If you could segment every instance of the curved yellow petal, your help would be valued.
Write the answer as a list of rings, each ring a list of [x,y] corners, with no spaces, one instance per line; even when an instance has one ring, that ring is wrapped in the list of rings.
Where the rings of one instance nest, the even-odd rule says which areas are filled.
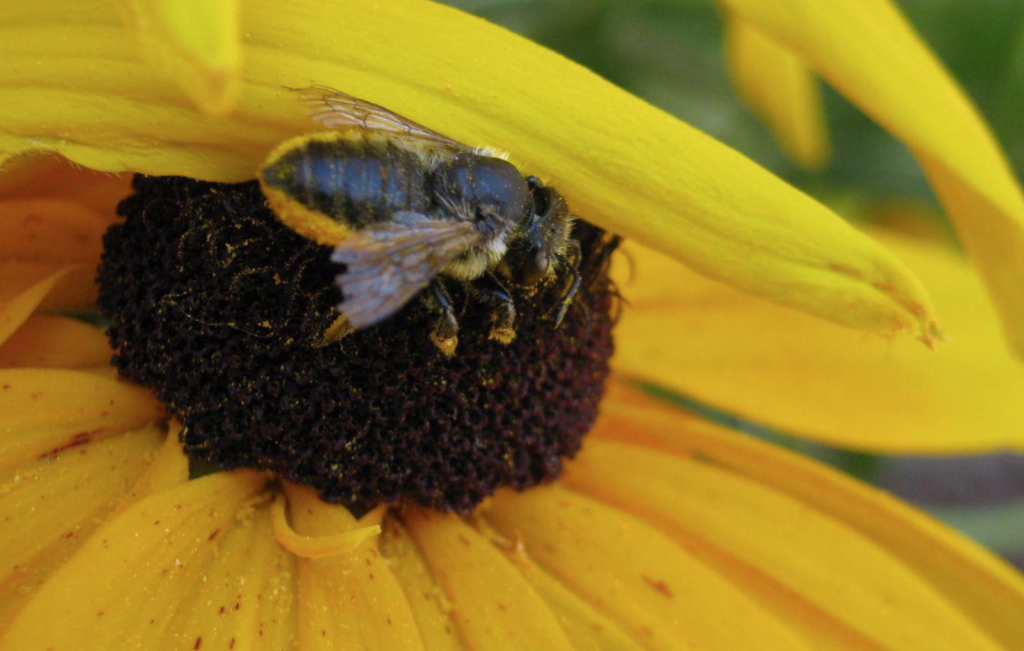
[[[823,620],[818,627],[844,628],[879,648],[916,648],[943,651],[998,649],[991,638],[935,588],[883,548],[848,525],[753,480],[708,464],[625,444],[593,440],[569,467],[566,484],[633,513],[670,535],[762,602],[776,607],[790,600],[801,602],[803,613],[790,617]],[[835,639],[819,638],[818,646],[827,641],[835,649]]]
[[[343,555],[349,555],[356,550],[364,543],[378,535],[381,530],[380,524],[350,529],[341,533],[336,533],[317,536],[304,536],[297,533],[287,521],[285,497],[279,494],[271,507],[271,519],[274,533],[280,545],[298,557],[312,559]]]
[[[921,163],[998,304],[1007,334],[1019,354],[1024,354],[1024,232],[1024,196],[990,130],[969,100],[889,0],[798,0],[783,3],[758,0],[720,0],[742,21],[747,21],[771,39],[789,49],[860,108],[910,147]]]
[[[239,0],[119,0],[128,22],[139,34],[141,51],[169,80],[190,96],[202,110],[215,115],[223,115],[231,109],[237,99],[240,83],[239,76],[242,60]]]
[[[68,369],[98,366],[109,362],[113,354],[103,333],[97,328],[72,318],[52,316],[35,315],[29,317],[15,332],[0,345],[0,368],[61,368]]]
[[[302,650],[348,648],[375,649],[422,649],[423,645],[408,602],[395,577],[375,546],[368,545],[349,554],[316,559],[310,558],[297,558],[299,584],[298,607],[298,644]],[[290,519],[299,535],[316,537],[329,536],[359,528],[357,520],[342,506],[321,501],[313,490],[308,487],[286,484]]]
[[[558,486],[537,487],[520,494],[501,492],[483,515],[509,540],[521,541],[527,554],[559,580],[616,623],[647,648],[656,649],[802,649],[807,648],[794,632],[768,613],[751,598],[644,521]]]
[[[147,497],[102,526],[42,585],[0,638],[0,648],[21,650],[72,649],[90,650],[166,648],[195,640],[203,634],[203,628],[188,630],[174,624],[179,616],[200,605],[192,603],[221,548],[219,537],[237,526],[240,509],[264,486],[264,479],[255,473],[239,472],[211,475]],[[60,625],[52,625],[58,612]],[[250,570],[261,574],[265,568]]]
[[[496,651],[516,651],[522,649],[544,649],[554,651],[570,651],[573,646],[551,611],[511,563],[483,536],[454,515],[417,509],[408,511],[403,515],[406,526],[429,565],[438,584],[444,591],[465,646],[472,649],[485,649]]]
[[[118,500],[146,468],[146,457],[158,450],[163,433],[152,426],[43,458],[0,471],[0,581],[0,636],[10,620],[55,568],[65,561],[100,524]]]
[[[328,85],[374,101],[462,141],[507,149],[524,170],[546,176],[563,191],[576,211],[590,221],[668,252],[705,274],[750,291],[851,326],[882,333],[907,332],[930,341],[933,316],[924,290],[897,260],[820,205],[730,149],[564,59],[493,25],[434,3],[300,0],[284,6],[272,0],[252,0],[243,10],[245,72],[238,109],[229,116],[212,120],[153,81],[103,2],[86,7],[57,0],[41,0],[11,10],[9,29],[0,43],[0,84],[6,99],[0,106],[0,158],[33,150],[59,152],[78,163],[100,170],[172,174],[222,181],[250,180],[269,151],[289,136],[317,130],[287,86]]]
[[[163,407],[147,391],[123,382],[81,371],[30,369],[2,369],[0,373],[0,469],[12,467],[39,458],[50,456],[60,451],[118,432],[140,427],[164,417]]]
[[[938,351],[930,352],[902,342],[866,337],[748,297],[698,277],[673,261],[651,251],[634,249],[635,270],[632,283],[624,274],[619,288],[630,302],[618,327],[614,367],[630,376],[658,384],[718,408],[789,433],[839,446],[863,449],[947,453],[1024,447],[1024,370],[999,334],[999,322],[979,280],[960,256],[942,246],[890,234],[880,238],[925,279],[933,291],[950,339]]]
[[[711,462],[787,495],[850,526],[913,569],[981,627],[991,637],[1011,650],[1024,646],[1024,581],[1018,571],[971,541],[890,496],[816,462],[746,436],[722,429],[679,410],[665,408],[646,396],[615,386],[604,403],[604,411],[590,436],[646,446]]]
[[[824,111],[817,79],[790,51],[778,45],[744,21],[732,19],[727,13],[725,30],[727,59],[732,79],[741,96],[772,132],[783,150],[793,162],[808,170],[816,170],[823,166],[831,156],[831,148]]]

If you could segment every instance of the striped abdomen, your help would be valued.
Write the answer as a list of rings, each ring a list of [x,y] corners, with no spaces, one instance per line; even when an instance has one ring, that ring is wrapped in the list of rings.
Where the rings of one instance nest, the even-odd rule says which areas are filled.
[[[428,212],[431,208],[428,190],[428,170],[423,156],[395,145],[387,139],[331,132],[297,138],[285,143],[274,152],[259,173],[259,178],[272,209],[284,223],[293,230],[322,244],[335,245],[351,232],[367,225],[389,220],[396,211]]]

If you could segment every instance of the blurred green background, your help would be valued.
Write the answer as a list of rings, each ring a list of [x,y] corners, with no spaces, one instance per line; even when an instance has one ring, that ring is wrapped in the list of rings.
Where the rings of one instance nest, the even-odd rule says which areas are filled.
[[[882,218],[886,205],[921,207],[927,227],[951,235],[922,172],[908,150],[826,86],[824,96],[834,152],[831,164],[818,174],[807,174],[787,161],[768,132],[735,96],[724,62],[721,15],[711,0],[446,0],[450,4],[504,26],[561,53],[733,147],[851,219]],[[1008,454],[969,458],[881,457],[808,444],[695,403],[682,396],[662,394],[666,398],[702,412],[733,427],[806,453],[895,493],[943,519],[1024,568],[1024,457]],[[983,113],[1003,146],[1020,179],[1024,177],[1024,4],[1021,0],[896,0],[897,4]]]

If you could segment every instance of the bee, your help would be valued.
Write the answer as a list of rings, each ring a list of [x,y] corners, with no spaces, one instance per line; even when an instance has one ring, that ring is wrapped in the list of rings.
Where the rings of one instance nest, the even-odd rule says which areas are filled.
[[[258,171],[258,180],[271,210],[285,226],[310,240],[333,248],[332,261],[344,266],[335,281],[343,296],[338,308],[350,332],[382,322],[419,295],[437,318],[430,337],[443,354],[452,355],[457,347],[459,326],[448,283],[460,283],[468,296],[493,308],[491,338],[508,345],[514,339],[516,311],[510,285],[529,292],[553,282],[561,283],[554,324],[558,328],[580,287],[580,245],[572,236],[573,218],[563,196],[534,176],[526,177],[497,150],[469,147],[380,106],[323,86],[294,90],[309,107],[309,117],[330,130],[296,137],[275,148]]]

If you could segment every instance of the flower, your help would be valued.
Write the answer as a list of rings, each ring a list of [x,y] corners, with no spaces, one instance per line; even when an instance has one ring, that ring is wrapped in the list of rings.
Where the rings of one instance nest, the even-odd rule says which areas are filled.
[[[466,518],[415,508],[371,511],[358,521],[346,508],[321,502],[311,490],[244,469],[191,478],[175,424],[148,391],[113,378],[105,337],[82,322],[41,312],[87,306],[96,300],[90,279],[115,203],[128,194],[127,179],[68,166],[57,158],[20,157],[9,166],[2,205],[0,345],[0,559],[0,648],[451,648],[1014,648],[1020,645],[1024,581],[991,555],[892,499],[807,461],[657,403],[618,380],[612,381],[591,439],[560,482],[519,493],[503,491]],[[0,144],[8,155],[42,148],[102,172],[132,170],[224,180],[249,179],[262,150],[304,124],[278,85],[304,74],[380,101],[457,136],[507,143],[515,159],[558,180],[578,210],[603,226],[647,239],[719,279],[870,331],[934,336],[927,300],[902,264],[811,201],[742,159],[571,66],[484,24],[424,3],[364,8],[358,25],[321,20],[344,9],[297,3],[293,10],[254,2],[239,11],[249,45],[222,67],[193,54],[166,69],[213,71],[192,93],[219,113],[230,103],[231,70],[242,70],[237,111],[215,119],[196,112],[168,87],[155,85],[119,37],[124,31],[92,6],[87,29],[76,5],[51,1],[12,11],[11,62],[0,73],[13,99],[0,107]],[[883,448],[907,423],[949,415],[981,419],[1003,438],[1021,418],[1012,405],[993,415],[977,392],[949,389],[967,367],[1000,396],[1019,389],[1023,378],[991,336],[953,360],[910,356],[896,368],[878,368],[821,321],[768,307],[690,274],[650,251],[637,252],[636,308],[624,316],[619,372],[663,382],[801,432]],[[995,320],[983,305],[969,272],[929,244],[898,245],[937,293],[963,337],[992,334]],[[752,376],[777,368],[797,372],[800,389],[822,398],[802,411],[780,399],[794,387],[781,383],[771,401],[716,380],[724,356],[739,345],[749,346],[737,367]],[[843,372],[789,361],[755,360],[753,352],[778,354],[787,336],[801,337],[807,361],[826,351],[846,362]],[[882,382],[878,395],[827,401],[830,384],[864,363],[861,393]],[[154,31],[173,35],[153,57],[196,48],[185,12]],[[629,147],[613,139],[607,120],[619,108],[638,115]],[[892,408],[894,418],[858,423],[848,405]],[[610,105],[590,113],[543,114],[554,106],[579,108],[595,92]],[[163,3],[125,4],[137,24],[158,19]],[[962,448],[976,432],[948,426],[947,449]],[[105,68],[58,55],[61,47],[93,54]],[[668,333],[679,346],[658,346],[669,318],[688,325]],[[502,87],[522,116],[490,103]],[[410,49],[424,28],[437,52]],[[649,222],[616,214],[630,206],[649,210]],[[25,77],[27,60],[48,69],[43,77]],[[554,83],[530,66],[549,64]],[[485,57],[467,64],[462,46]],[[542,104],[529,107],[531,84]],[[444,79],[427,73],[453,65]],[[694,158],[676,161],[681,144]],[[1006,443],[995,435],[979,446]]]

